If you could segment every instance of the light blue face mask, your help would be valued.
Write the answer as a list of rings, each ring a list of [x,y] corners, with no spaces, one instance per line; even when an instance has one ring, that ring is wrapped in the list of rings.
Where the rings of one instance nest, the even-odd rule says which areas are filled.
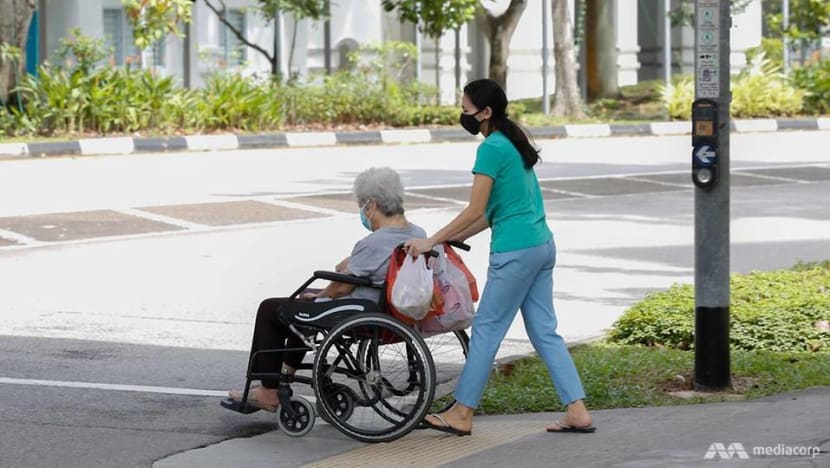
[[[373,229],[370,221],[366,216],[364,211],[366,206],[368,206],[369,202],[367,201],[364,205],[359,208],[360,217],[362,225],[369,231],[373,231]]]

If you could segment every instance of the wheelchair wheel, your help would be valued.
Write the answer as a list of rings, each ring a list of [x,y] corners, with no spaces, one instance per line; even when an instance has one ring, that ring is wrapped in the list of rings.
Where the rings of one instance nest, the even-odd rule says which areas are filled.
[[[332,409],[332,413],[337,419],[345,421],[350,418],[354,410],[358,397],[351,388],[342,384],[333,383],[328,385],[322,393],[328,398],[327,402],[327,406]],[[322,408],[322,405],[318,399],[317,405],[318,411],[323,420],[331,424],[327,414]]]
[[[331,330],[317,351],[312,378],[315,391],[323,413],[328,421],[339,430],[350,437],[365,442],[388,442],[406,435],[420,423],[431,404],[435,388],[435,370],[429,350],[421,337],[411,328],[389,315],[372,313],[346,319]],[[343,392],[346,387],[356,399],[351,417],[346,419],[337,416],[337,410],[332,393]],[[332,381],[342,386],[333,386]]]
[[[294,396],[289,400],[292,407],[298,416],[293,417],[284,409],[280,409],[277,421],[279,428],[289,436],[294,437],[300,437],[305,435],[312,430],[316,417],[314,406],[306,399],[298,396]]]
[[[436,372],[436,388],[434,400],[429,413],[440,413],[449,409],[454,401],[451,396],[457,381],[465,364],[469,348],[469,337],[464,330],[443,333],[425,337],[424,340],[432,356]]]

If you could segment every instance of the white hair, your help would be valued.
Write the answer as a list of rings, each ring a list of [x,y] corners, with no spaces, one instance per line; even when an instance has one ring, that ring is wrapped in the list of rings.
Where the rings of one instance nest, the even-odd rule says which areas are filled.
[[[361,172],[354,180],[353,191],[360,207],[371,200],[375,201],[379,210],[386,216],[391,216],[404,213],[404,189],[399,174],[391,168],[385,167],[374,167]]]

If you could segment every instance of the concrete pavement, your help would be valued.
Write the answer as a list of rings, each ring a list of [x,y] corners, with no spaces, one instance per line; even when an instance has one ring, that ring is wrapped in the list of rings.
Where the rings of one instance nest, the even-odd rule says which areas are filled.
[[[830,467],[830,388],[823,387],[751,401],[650,408],[631,408],[595,411],[593,415],[598,431],[593,434],[548,434],[543,428],[563,415],[556,413],[544,413],[475,417],[472,437],[458,437],[433,431],[416,431],[404,438],[387,444],[364,445],[348,440],[329,425],[321,425],[303,439],[290,438],[277,431],[246,439],[235,439],[166,458],[155,463],[154,468],[233,467],[258,468],[296,467],[321,468],[401,467],[501,467],[690,468],[704,466],[760,468]]]

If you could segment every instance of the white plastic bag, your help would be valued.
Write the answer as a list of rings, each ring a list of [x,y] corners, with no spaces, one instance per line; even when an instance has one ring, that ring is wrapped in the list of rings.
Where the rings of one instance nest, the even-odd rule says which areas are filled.
[[[399,312],[415,320],[420,320],[424,318],[431,308],[433,296],[433,274],[427,267],[424,256],[420,255],[413,259],[411,256],[406,256],[399,271],[391,293],[391,304]]]
[[[417,327],[422,334],[427,335],[467,329],[472,323],[475,312],[475,308],[469,283],[465,273],[452,262],[447,259],[442,248],[440,257],[433,263],[433,271],[444,301],[442,313],[433,315],[418,322]]]

